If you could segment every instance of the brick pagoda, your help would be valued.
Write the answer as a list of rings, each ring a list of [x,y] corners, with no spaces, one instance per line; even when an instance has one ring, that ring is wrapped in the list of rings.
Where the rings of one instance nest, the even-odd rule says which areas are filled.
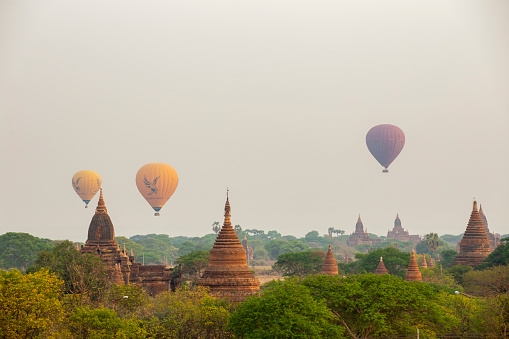
[[[355,232],[351,234],[348,240],[347,241],[348,246],[355,246],[363,244],[377,244],[381,243],[381,239],[370,239],[369,234],[366,229],[364,232],[362,220],[361,221],[360,213],[356,224]]]
[[[420,236],[418,235],[409,235],[409,232],[402,228],[401,221],[398,213],[394,222],[394,226],[392,231],[388,231],[387,235],[387,239],[393,239],[405,242],[409,242],[410,241],[414,243],[414,244],[418,244],[421,240]]]
[[[254,276],[247,264],[246,253],[231,224],[230,215],[230,207],[228,195],[225,206],[224,223],[209,254],[209,263],[203,275],[197,282],[199,286],[204,286],[210,288],[211,293],[222,298],[227,299],[234,303],[242,302],[246,296],[254,294],[258,292],[260,283]]]
[[[480,214],[477,209],[477,202],[474,200],[473,208],[466,230],[460,244],[459,253],[453,261],[453,265],[461,265],[474,267],[480,264],[490,253],[490,244]]]
[[[101,188],[99,200],[95,213],[89,226],[87,242],[80,249],[81,254],[92,253],[100,257],[103,261],[108,271],[110,281],[115,284],[126,285],[132,284],[144,288],[149,294],[153,295],[170,289],[171,274],[171,268],[164,265],[143,265],[140,263],[136,263],[133,253],[129,256],[124,246],[122,250],[115,240],[113,224],[108,214],[103,197],[103,193]]]
[[[380,257],[380,260],[378,265],[374,273],[375,274],[377,275],[381,275],[388,274],[388,271],[384,264],[383,259],[384,258]]]
[[[418,266],[417,263],[415,256],[415,252],[416,251],[412,250],[411,258],[409,264],[406,274],[406,281],[422,281],[422,276]]]
[[[336,275],[338,275],[338,267],[335,259],[331,249],[331,245],[330,244],[326,255],[324,259],[322,267],[321,274]]]

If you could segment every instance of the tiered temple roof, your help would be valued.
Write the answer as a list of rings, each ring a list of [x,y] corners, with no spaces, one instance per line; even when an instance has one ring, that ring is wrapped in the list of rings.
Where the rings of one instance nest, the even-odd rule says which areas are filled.
[[[335,259],[331,249],[331,245],[330,244],[326,255],[323,262],[321,274],[336,275],[338,275],[338,267]]]
[[[108,270],[110,282],[117,284],[131,284],[145,288],[148,293],[153,295],[168,290],[170,286],[171,277],[170,273],[171,269],[165,265],[144,265],[135,262],[134,255],[128,256],[125,244],[122,250],[114,238],[114,228],[106,208],[103,196],[103,192],[101,187],[99,201],[95,213],[89,226],[87,242],[80,249],[80,253],[92,253],[100,257]]]
[[[487,237],[485,229],[480,215],[477,209],[477,202],[474,200],[473,207],[467,227],[463,237],[460,243],[460,249],[459,253],[453,261],[453,265],[461,265],[474,267],[480,264],[490,253],[490,243]]]
[[[394,222],[394,226],[392,231],[388,231],[387,235],[387,239],[395,239],[400,241],[407,242],[411,241],[415,244],[419,243],[421,240],[419,235],[409,235],[408,231],[404,230],[401,224],[401,221],[399,217],[398,213]]]
[[[422,276],[418,266],[417,263],[415,256],[415,252],[416,251],[412,250],[411,258],[409,264],[408,269],[406,273],[406,281],[422,281]]]
[[[363,229],[363,224],[360,215],[360,213],[357,222],[355,232],[351,234],[348,240],[347,241],[348,246],[355,246],[363,244],[376,244],[381,243],[381,239],[370,239],[369,233]]]
[[[486,217],[482,209],[482,205],[480,205],[479,210],[479,214],[480,214],[487,237],[490,243],[490,251],[493,252],[497,246],[498,247],[500,244],[500,234],[491,233],[488,227],[488,222]]]
[[[201,279],[198,280],[198,285],[209,287],[212,294],[229,300],[235,303],[242,302],[246,296],[254,294],[258,292],[260,283],[254,276],[247,264],[246,253],[235,232],[231,224],[230,215],[230,207],[228,195],[225,206],[225,216],[223,225],[209,254],[209,263]]]
[[[374,273],[374,274],[381,275],[388,274],[388,270],[386,268],[384,264],[383,259],[384,258],[380,257],[380,260],[378,265]]]

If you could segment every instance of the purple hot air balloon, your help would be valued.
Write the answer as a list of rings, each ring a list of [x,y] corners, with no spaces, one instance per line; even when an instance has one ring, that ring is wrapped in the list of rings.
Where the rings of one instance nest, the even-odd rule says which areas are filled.
[[[386,168],[382,171],[387,174],[388,170],[387,167],[392,163],[402,150],[405,142],[405,136],[402,130],[396,126],[388,124],[383,124],[372,127],[366,135],[366,143],[369,150],[376,160]]]

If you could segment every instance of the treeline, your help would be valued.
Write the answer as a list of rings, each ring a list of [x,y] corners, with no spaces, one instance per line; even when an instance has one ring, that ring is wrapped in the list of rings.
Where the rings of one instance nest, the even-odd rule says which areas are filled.
[[[329,228],[327,234],[320,235],[318,231],[314,230],[307,233],[304,237],[298,238],[291,235],[282,235],[278,232],[273,230],[266,233],[262,230],[252,229],[244,229],[239,225],[235,225],[235,231],[241,241],[246,237],[250,246],[253,250],[253,258],[250,262],[250,266],[270,266],[282,254],[314,249],[327,250],[330,243],[336,259],[345,263],[356,260],[355,256],[357,252],[368,253],[380,248],[393,247],[409,253],[414,247],[418,254],[429,253],[438,254],[446,260],[455,254],[456,242],[460,240],[463,235],[444,235],[438,238],[438,246],[432,250],[424,240],[416,246],[411,242],[403,242],[371,234],[370,237],[382,239],[380,244],[370,245],[366,244],[353,247],[347,245],[348,235],[344,235],[342,230]],[[136,235],[129,238],[117,235],[116,240],[121,248],[125,246],[129,253],[132,250],[137,262],[142,262],[146,264],[175,264],[178,258],[193,252],[210,250],[214,243],[216,236],[214,232],[201,237],[187,237],[183,236],[171,237],[165,234]],[[49,250],[63,241],[38,238],[26,233],[18,233],[10,232],[0,236],[0,269],[17,269],[23,272],[34,263],[39,251]],[[212,231],[219,232],[219,223],[213,223]]]

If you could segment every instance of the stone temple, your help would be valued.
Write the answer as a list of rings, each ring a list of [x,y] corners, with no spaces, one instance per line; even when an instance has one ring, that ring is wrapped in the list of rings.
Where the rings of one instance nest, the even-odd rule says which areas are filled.
[[[477,209],[477,202],[474,200],[473,207],[467,227],[463,237],[460,243],[459,253],[453,261],[453,265],[461,265],[474,267],[480,264],[490,253],[490,244],[479,212]]]
[[[367,228],[364,232],[363,225],[360,215],[359,216],[356,225],[355,232],[351,234],[348,240],[347,241],[347,245],[350,246],[356,246],[364,244],[379,244],[381,243],[381,239],[370,239],[369,234],[367,231]]]
[[[408,281],[422,281],[422,275],[418,266],[415,255],[415,251],[413,250],[412,249],[411,257],[407,271],[405,280]]]
[[[329,245],[328,251],[324,259],[322,266],[321,274],[336,275],[339,273],[337,264],[331,249],[331,245]]]
[[[496,233],[491,233],[488,227],[488,222],[486,217],[482,209],[482,205],[480,205],[479,209],[479,213],[481,217],[486,234],[488,239],[490,243],[490,251],[492,252],[499,246],[501,241],[500,236],[500,234]]]
[[[109,274],[109,278],[112,283],[126,285],[130,284],[142,287],[151,295],[152,295],[171,289],[171,277],[172,269],[165,265],[144,265],[136,262],[132,250],[129,256],[125,248],[121,249],[115,240],[114,229],[112,222],[108,214],[103,197],[102,188],[101,190],[98,205],[89,227],[88,232],[88,238],[85,244],[80,249],[80,253],[93,253],[101,258],[105,264]]]
[[[234,303],[242,302],[246,296],[252,295],[258,292],[260,284],[259,280],[255,278],[253,273],[249,268],[247,264],[246,252],[238,238],[231,223],[230,216],[230,207],[228,195],[225,206],[224,223],[209,254],[209,263],[203,275],[196,283],[200,286],[204,286],[210,289],[211,294],[227,299]]]
[[[419,235],[409,235],[409,232],[402,228],[401,221],[398,213],[394,222],[394,226],[392,231],[388,231],[387,235],[387,239],[393,239],[398,240],[404,242],[413,242],[414,244],[418,244],[421,240],[421,239]]]

